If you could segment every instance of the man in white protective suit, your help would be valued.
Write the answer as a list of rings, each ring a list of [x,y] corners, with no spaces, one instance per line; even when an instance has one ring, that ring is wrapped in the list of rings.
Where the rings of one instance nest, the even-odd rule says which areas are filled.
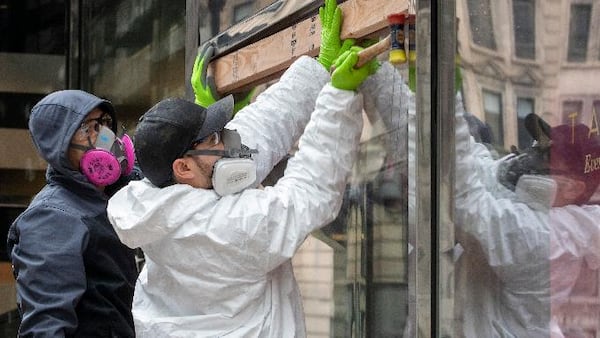
[[[550,127],[532,115],[529,125],[536,144],[524,154],[497,159],[486,145],[475,142],[469,132],[461,97],[457,94],[456,115],[456,175],[455,179],[456,237],[465,252],[456,260],[455,303],[456,322],[455,329],[456,337],[563,337],[557,318],[552,319],[552,310],[564,303],[579,278],[584,274],[597,273],[600,263],[600,206],[589,201],[599,182],[600,145],[598,132],[581,125]],[[414,172],[415,156],[415,113],[414,96],[400,74],[388,63],[383,63],[377,72],[361,85],[365,110],[371,121],[381,120],[390,130],[388,144],[396,149],[404,149],[402,135],[398,131],[408,122],[408,155],[398,154],[400,160],[408,158],[410,171]],[[409,208],[414,208],[414,180],[408,179]]]
[[[167,99],[158,103],[141,117],[134,137],[137,159],[146,179],[125,187],[110,200],[108,210],[109,218],[121,240],[130,247],[141,247],[145,254],[146,263],[137,281],[133,304],[133,314],[137,335],[143,337],[300,337],[306,336],[301,297],[292,269],[291,258],[310,232],[331,222],[339,211],[346,182],[355,159],[362,126],[362,96],[354,90],[376,69],[375,61],[355,70],[359,47],[352,47],[324,64],[321,55],[316,59],[305,56],[295,61],[278,81],[230,119],[233,111],[233,100],[229,95],[206,108],[180,99]],[[255,188],[288,152],[299,138],[298,150],[288,164],[284,175],[273,187]],[[341,14],[334,0],[327,0],[325,10],[338,17],[336,32],[338,39]],[[330,76],[328,70],[332,63],[336,69]]]

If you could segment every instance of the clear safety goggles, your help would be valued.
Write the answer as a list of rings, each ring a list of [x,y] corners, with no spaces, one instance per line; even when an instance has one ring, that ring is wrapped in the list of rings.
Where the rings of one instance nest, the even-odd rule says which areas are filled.
[[[221,131],[217,131],[212,133],[206,137],[200,139],[193,143],[191,149],[194,149],[197,145],[202,144],[206,146],[212,147],[217,145],[221,142],[222,138]]]
[[[105,113],[100,116],[101,117],[88,119],[82,122],[77,132],[82,136],[89,137],[92,130],[96,133],[100,133],[99,132],[102,126],[104,126],[111,129],[113,125],[113,120],[109,113]]]
[[[257,149],[251,149],[241,143],[240,135],[234,130],[223,129],[222,131],[212,133],[212,134],[194,143],[184,154],[184,156],[197,156],[201,155],[208,156],[220,156],[228,158],[250,158],[252,154],[258,153]],[[212,147],[220,143],[223,142],[224,146],[224,150],[206,149],[202,149],[196,150],[195,147],[199,144],[203,144]]]

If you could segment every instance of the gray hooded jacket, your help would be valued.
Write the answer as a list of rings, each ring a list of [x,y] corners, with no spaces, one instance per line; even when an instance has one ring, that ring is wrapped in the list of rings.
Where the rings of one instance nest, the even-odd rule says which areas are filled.
[[[82,91],[66,90],[49,94],[32,109],[29,126],[33,141],[39,153],[49,163],[46,174],[47,184],[35,197],[27,209],[15,220],[9,231],[7,247],[17,281],[17,300],[22,319],[19,335],[30,337],[46,336],[57,337],[80,336],[109,337],[133,337],[134,333],[131,306],[135,280],[137,276],[133,251],[120,242],[106,216],[107,196],[88,181],[82,173],[71,168],[68,157],[70,140],[90,111],[97,107],[114,115],[114,110],[109,102]]]

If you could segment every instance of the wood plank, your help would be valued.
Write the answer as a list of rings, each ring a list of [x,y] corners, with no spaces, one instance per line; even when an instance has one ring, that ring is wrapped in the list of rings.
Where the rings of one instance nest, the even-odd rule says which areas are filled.
[[[279,0],[262,9],[251,17],[247,18],[215,36],[209,40],[216,44],[215,53],[215,58],[225,55],[250,44],[261,40],[290,26],[306,19],[318,12],[318,8],[322,5],[322,1],[306,0]],[[338,4],[346,0],[337,0]]]
[[[256,42],[214,60],[209,66],[215,77],[215,84],[219,93],[228,93],[241,91],[255,86],[262,83],[285,70],[295,60],[302,55],[317,56],[319,51],[321,26],[317,11],[313,16]],[[344,14],[344,20],[341,34],[342,38],[361,38],[382,32],[388,32],[387,14],[406,12],[408,8],[408,0],[348,0],[340,5]]]

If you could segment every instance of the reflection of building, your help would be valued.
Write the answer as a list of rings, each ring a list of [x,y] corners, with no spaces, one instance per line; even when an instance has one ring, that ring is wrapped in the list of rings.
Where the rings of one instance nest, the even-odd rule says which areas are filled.
[[[600,7],[597,1],[586,0],[566,1],[545,1],[523,0],[504,1],[482,0],[457,0],[457,14],[459,19],[458,40],[460,58],[463,69],[463,95],[467,109],[490,125],[498,149],[508,149],[512,144],[522,149],[532,142],[523,125],[523,118],[530,113],[536,113],[553,125],[576,121],[597,128],[600,110],[600,42],[597,34],[600,23]],[[559,310],[560,320],[566,329],[595,337],[600,336],[600,275],[598,270],[584,268],[568,304]],[[590,137],[600,137],[600,132],[596,130]]]
[[[577,113],[577,120],[591,126],[593,111],[600,112],[600,83],[597,79],[600,74],[600,41],[596,34],[600,20],[600,6],[591,1],[549,1],[518,0],[503,2],[487,0],[458,0],[457,14],[459,18],[458,40],[464,80],[463,85],[467,109],[489,124],[492,128],[497,144],[507,150],[511,145],[526,147],[530,141],[522,127],[523,117],[533,111],[553,125],[568,122],[572,113]]]

